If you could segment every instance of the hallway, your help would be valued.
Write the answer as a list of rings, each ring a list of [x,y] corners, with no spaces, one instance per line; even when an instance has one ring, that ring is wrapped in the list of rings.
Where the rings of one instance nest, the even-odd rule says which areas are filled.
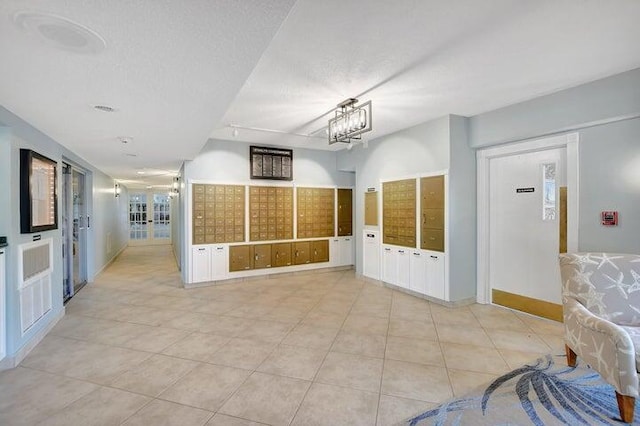
[[[285,425],[392,424],[486,382],[545,353],[563,353],[562,325],[485,304],[451,309],[354,277],[354,270],[300,275],[286,275],[187,290],[183,289],[170,246],[130,247],[92,283],[86,286],[67,304],[65,317],[16,369],[0,372],[0,425]]]

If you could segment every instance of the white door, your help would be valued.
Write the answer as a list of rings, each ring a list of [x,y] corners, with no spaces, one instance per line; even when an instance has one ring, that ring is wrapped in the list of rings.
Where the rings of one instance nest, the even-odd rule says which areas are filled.
[[[496,290],[558,304],[562,303],[559,276],[558,256],[559,250],[559,188],[566,185],[566,147],[545,150],[491,158],[489,164],[489,281],[492,290]]]
[[[6,262],[5,260],[6,256],[4,248],[0,248],[0,362],[4,359],[6,355],[6,330],[7,318],[6,314],[5,291],[5,268]]]
[[[171,244],[170,207],[171,197],[166,193],[139,192],[141,193],[132,193],[129,198],[130,236],[129,245],[150,245]]]

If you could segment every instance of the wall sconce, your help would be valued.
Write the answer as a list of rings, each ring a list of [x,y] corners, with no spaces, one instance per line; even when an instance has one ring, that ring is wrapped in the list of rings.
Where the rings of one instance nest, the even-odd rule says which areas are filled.
[[[117,183],[115,183],[114,190],[114,194],[116,198],[120,196],[121,190],[120,185]]]
[[[172,192],[177,195],[179,192],[180,181],[180,177],[178,176],[173,178],[172,188]]]

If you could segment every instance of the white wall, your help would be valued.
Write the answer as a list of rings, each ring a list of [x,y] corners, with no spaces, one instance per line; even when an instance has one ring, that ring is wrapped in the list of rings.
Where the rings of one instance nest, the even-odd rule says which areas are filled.
[[[356,271],[361,274],[363,265],[362,250],[362,238],[364,226],[364,194],[368,188],[375,187],[379,192],[378,208],[380,212],[382,202],[380,195],[381,186],[380,181],[384,179],[392,179],[434,171],[441,171],[449,167],[449,117],[445,117],[397,132],[387,136],[369,141],[367,149],[361,145],[357,145],[350,151],[344,150],[339,152],[338,167],[342,170],[355,170],[356,183],[355,196],[354,237],[356,241]]]
[[[70,161],[86,170],[88,174],[88,180],[93,186],[93,195],[90,201],[91,213],[91,228],[88,238],[88,276],[91,281],[97,271],[101,270],[127,243],[127,222],[122,220],[126,203],[114,197],[114,181],[103,173],[82,159],[4,108],[0,107],[0,124],[6,128],[0,134],[0,184],[7,189],[0,197],[5,207],[0,218],[0,235],[7,235],[10,244],[7,251],[7,316],[8,356],[12,357],[46,327],[63,310],[62,295],[62,274],[61,207],[59,201],[58,216],[59,229],[33,234],[20,234],[20,195],[19,191],[20,165],[20,148],[31,149],[58,162],[58,196],[62,192],[62,160]],[[20,327],[19,296],[17,289],[17,245],[34,240],[33,235],[41,235],[42,239],[52,238],[54,246],[54,264],[52,286],[53,310],[22,337]],[[111,234],[112,242],[112,250],[107,252],[106,243],[107,234]]]
[[[193,160],[185,162],[181,171],[183,182],[183,188],[190,180],[205,181],[216,183],[239,184],[249,185],[254,184],[282,184],[300,186],[324,186],[353,187],[356,183],[352,172],[339,171],[337,167],[337,153],[333,152],[297,148],[293,148],[293,181],[250,180],[249,144],[237,141],[217,140],[209,140],[199,155]],[[188,270],[186,253],[189,248],[189,244],[184,235],[188,235],[185,218],[189,214],[185,196],[181,196],[187,192],[183,189],[180,196],[179,207],[181,216],[180,225],[182,278],[186,283]]]
[[[270,181],[260,180],[250,180],[249,152],[249,144],[236,141],[210,140],[195,159],[185,163],[185,177],[187,181],[191,179],[236,183],[267,183]],[[349,187],[354,184],[353,173],[339,172],[336,165],[336,152],[293,148],[293,183],[298,186],[317,185]]]

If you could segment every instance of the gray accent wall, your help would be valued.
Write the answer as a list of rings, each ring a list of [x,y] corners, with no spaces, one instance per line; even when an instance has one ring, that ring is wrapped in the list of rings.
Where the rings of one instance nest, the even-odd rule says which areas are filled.
[[[580,168],[579,172],[580,186],[579,213],[579,247],[581,251],[598,251],[631,253],[640,254],[640,118],[582,129],[580,133]],[[614,227],[601,226],[600,221],[600,212],[610,210],[619,211],[619,225]]]
[[[476,298],[476,259],[477,244],[476,219],[476,154],[468,145],[468,119],[460,116],[449,115],[450,138],[449,193],[449,220],[448,224],[449,240],[449,266],[450,298],[454,301],[472,298]]]
[[[520,103],[474,116],[469,119],[469,143],[471,147],[476,148],[577,130],[614,121],[640,117],[640,68]]]
[[[579,250],[640,253],[640,68],[630,71],[514,105],[474,116],[469,119],[469,142],[472,147],[479,148],[526,139],[532,139],[570,131],[579,132]],[[605,227],[600,224],[600,211],[617,210],[620,216],[619,227]]]

